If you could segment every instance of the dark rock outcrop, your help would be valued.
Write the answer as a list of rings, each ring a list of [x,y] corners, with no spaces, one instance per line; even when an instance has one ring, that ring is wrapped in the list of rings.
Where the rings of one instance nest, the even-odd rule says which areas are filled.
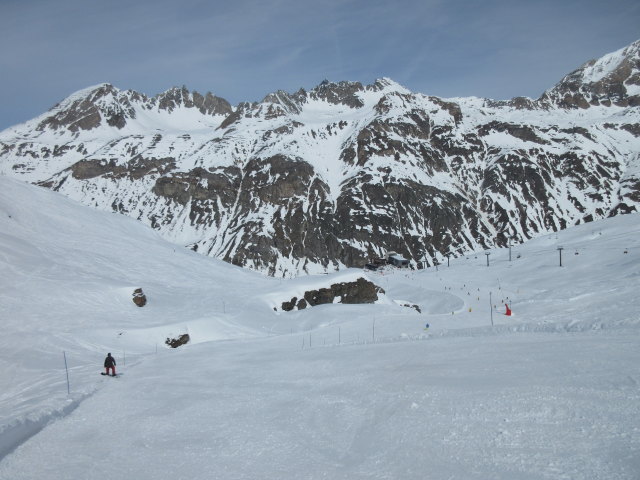
[[[188,108],[195,108],[203,114],[212,115],[227,115],[231,114],[233,110],[230,104],[224,99],[207,92],[204,96],[196,91],[191,92],[184,86],[180,88],[175,87],[151,99],[151,103],[158,106],[159,109],[171,112],[181,106]]]
[[[416,310],[419,313],[421,313],[421,309],[419,305],[415,304],[405,303],[406,304],[401,304],[402,307],[412,308]]]
[[[323,100],[333,104],[340,104],[348,106],[352,108],[356,108],[364,106],[362,99],[356,94],[364,90],[363,84],[356,82],[351,82],[343,81],[336,83],[325,80],[310,92],[310,97]]]
[[[146,295],[143,292],[142,288],[138,288],[134,290],[132,299],[135,304],[139,307],[143,307],[146,305],[147,301]]]
[[[190,341],[190,337],[189,334],[183,334],[175,338],[167,338],[164,343],[172,348],[177,348],[183,345],[185,345]]]
[[[281,307],[283,311],[290,311],[296,308],[300,311],[308,306],[314,306],[333,303],[352,304],[374,303],[378,298],[378,293],[384,293],[384,290],[364,278],[360,278],[353,282],[344,282],[333,284],[329,287],[306,291],[302,300],[294,297],[289,301],[283,302]]]

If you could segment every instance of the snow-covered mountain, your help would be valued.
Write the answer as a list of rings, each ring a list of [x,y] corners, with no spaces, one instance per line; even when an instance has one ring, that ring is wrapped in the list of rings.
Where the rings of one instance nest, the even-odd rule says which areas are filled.
[[[359,266],[389,250],[400,252],[415,264],[425,259],[428,265],[480,248],[502,246],[599,218],[638,211],[640,204],[640,46],[640,41],[581,66],[536,100],[519,97],[505,102],[476,98],[445,99],[414,93],[386,78],[366,86],[356,82],[322,83],[309,91],[275,92],[256,103],[242,103],[234,107],[219,97],[176,88],[152,98],[104,84],[77,92],[40,117],[0,132],[0,172],[54,189],[86,205],[129,215],[158,230],[166,239],[229,262],[279,276],[330,271],[348,266]]]

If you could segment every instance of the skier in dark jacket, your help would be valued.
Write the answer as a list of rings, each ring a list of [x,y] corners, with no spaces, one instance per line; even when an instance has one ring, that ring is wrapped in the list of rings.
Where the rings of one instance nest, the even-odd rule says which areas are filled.
[[[111,353],[108,353],[106,359],[105,357],[104,366],[106,370],[106,375],[109,375],[109,370],[113,371],[112,372],[112,376],[116,376],[116,372],[115,369],[116,363],[115,359],[111,356]]]

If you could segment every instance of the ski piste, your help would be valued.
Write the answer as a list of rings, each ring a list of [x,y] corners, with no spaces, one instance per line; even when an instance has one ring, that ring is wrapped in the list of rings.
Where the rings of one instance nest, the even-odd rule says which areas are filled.
[[[51,192],[0,176],[0,270],[0,314],[3,324],[0,360],[10,360],[1,371],[0,438],[11,451],[0,460],[0,480],[86,477],[119,478],[125,470],[138,480],[175,477],[256,478],[453,478],[461,480],[496,478],[571,478],[636,480],[640,424],[640,324],[637,285],[640,245],[640,214],[630,214],[587,223],[513,247],[511,263],[508,249],[493,250],[489,268],[482,253],[452,259],[450,267],[363,274],[386,291],[375,304],[328,304],[282,313],[272,309],[305,292],[352,280],[362,271],[284,279],[266,277],[168,244],[133,220],[79,206]],[[117,373],[135,368],[135,376],[111,386],[93,375],[109,350],[118,357]],[[165,340],[189,332],[192,342],[175,350],[164,346]],[[132,303],[132,292],[141,285],[151,300],[143,309]],[[560,268],[558,246],[580,255],[568,255]],[[63,349],[69,368],[70,392],[65,385]],[[502,315],[507,296],[516,318]],[[261,453],[250,463],[238,451]],[[420,305],[423,314],[396,303]]]

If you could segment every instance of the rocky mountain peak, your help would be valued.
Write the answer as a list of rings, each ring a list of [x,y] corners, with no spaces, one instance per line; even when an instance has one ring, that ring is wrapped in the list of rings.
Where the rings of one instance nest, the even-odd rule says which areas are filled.
[[[208,92],[203,95],[196,91],[191,92],[185,87],[175,87],[151,98],[133,90],[122,91],[109,83],[105,83],[78,91],[68,97],[37,119],[36,132],[52,131],[63,135],[66,131],[78,136],[79,132],[92,130],[99,127],[112,127],[121,130],[126,126],[129,120],[136,119],[138,110],[171,112],[180,107],[197,110],[204,116],[228,116],[234,111],[229,102]]]
[[[540,99],[542,103],[550,104],[569,109],[580,108],[584,109],[593,106],[609,106],[613,105],[623,107],[640,105],[640,39],[630,45],[615,52],[610,53],[596,60],[591,60],[567,75],[555,86],[544,93]]]
[[[314,99],[323,100],[329,103],[337,105],[342,104],[354,108],[360,108],[364,106],[363,100],[356,94],[364,90],[363,85],[359,82],[340,81],[336,83],[325,80],[310,91],[309,96]]]
[[[37,126],[37,131],[43,131],[47,129],[58,130],[67,130],[74,133],[84,130],[90,130],[99,126],[104,118],[108,125],[121,129],[126,123],[126,118],[135,118],[135,110],[132,106],[128,95],[110,84],[106,83],[97,86],[82,90],[72,95],[53,107]]]
[[[280,113],[284,115],[287,114],[299,114],[301,111],[301,105],[306,99],[306,93],[302,90],[294,94],[289,94],[287,91],[279,90],[266,96],[265,96],[261,103],[271,103],[280,107]]]
[[[229,102],[222,98],[214,95],[210,92],[203,95],[196,91],[191,92],[184,86],[180,87],[174,87],[162,93],[157,95],[151,100],[151,104],[158,107],[158,109],[167,111],[170,113],[178,107],[183,106],[186,108],[195,108],[205,115],[222,115],[226,116],[232,113],[233,109]]]
[[[411,93],[408,89],[403,86],[395,81],[387,77],[381,77],[383,78],[376,79],[374,83],[367,86],[367,90],[376,91],[392,91],[400,93]]]

